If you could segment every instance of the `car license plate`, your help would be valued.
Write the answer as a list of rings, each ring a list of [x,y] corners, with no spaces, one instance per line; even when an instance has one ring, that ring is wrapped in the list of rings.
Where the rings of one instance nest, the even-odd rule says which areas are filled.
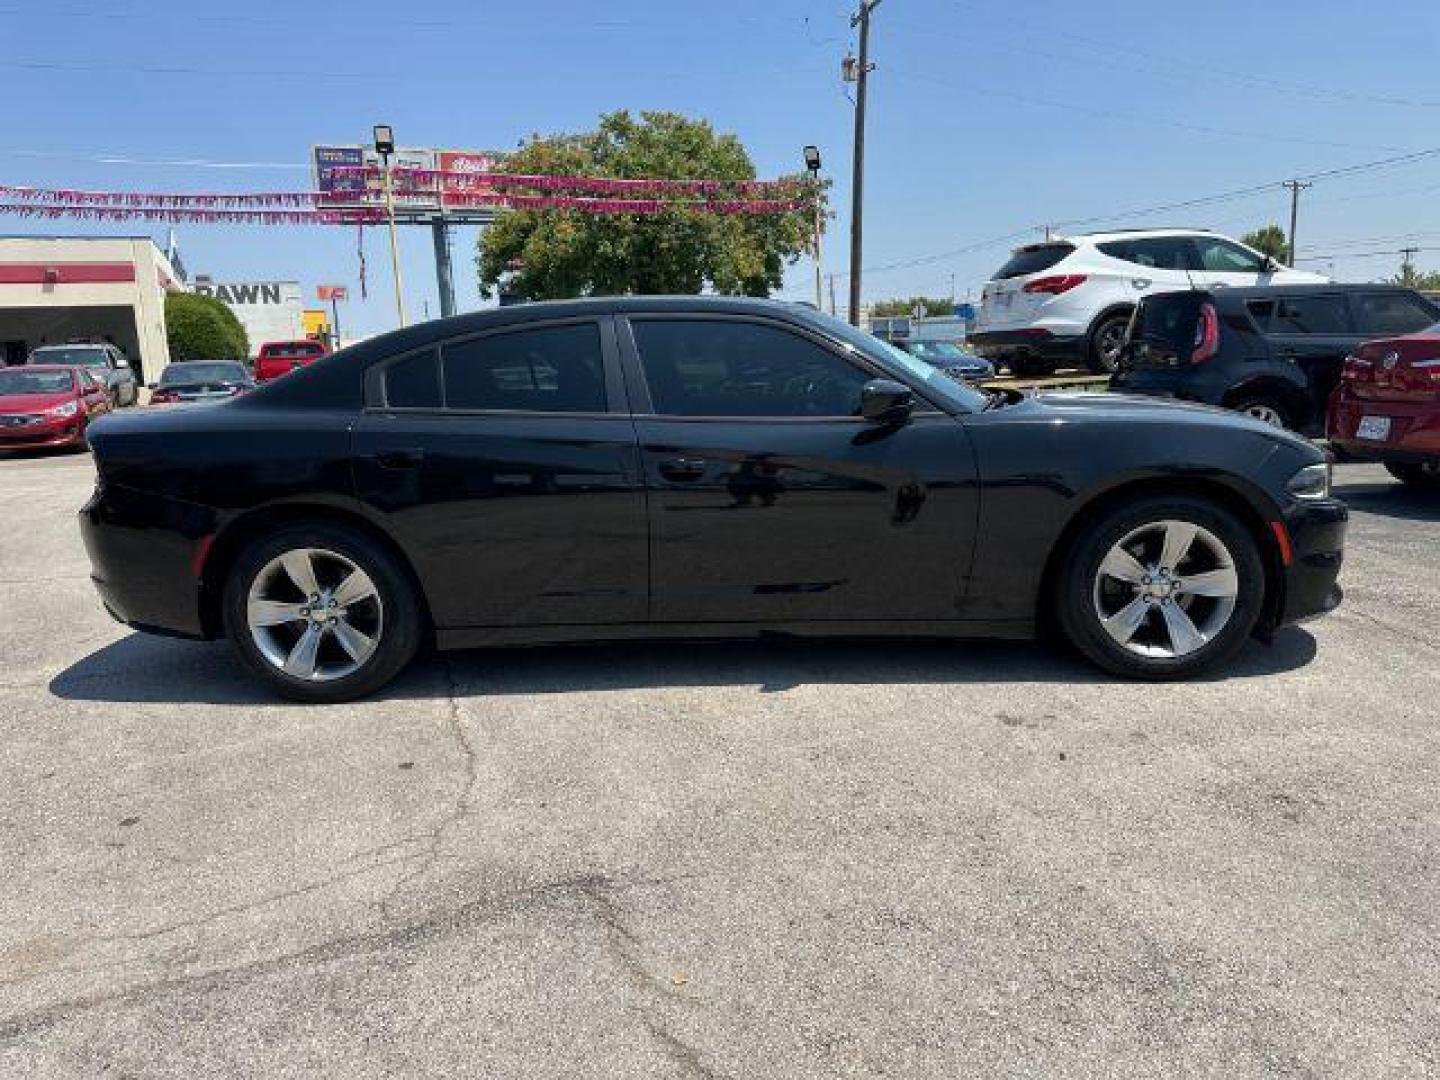
[[[1379,416],[1364,416],[1360,421],[1356,433],[1357,438],[1374,441],[1385,441],[1389,436],[1391,421],[1389,417]]]

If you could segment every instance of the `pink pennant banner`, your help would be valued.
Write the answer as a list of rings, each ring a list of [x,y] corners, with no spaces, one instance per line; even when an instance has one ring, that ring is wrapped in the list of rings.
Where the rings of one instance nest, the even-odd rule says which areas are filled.
[[[44,204],[33,202],[0,203],[0,214],[25,218],[207,224],[332,225],[376,224],[386,219],[379,210],[250,209],[218,208],[202,209],[167,206],[144,206],[77,204]]]
[[[495,188],[527,187],[548,190],[567,190],[619,195],[637,193],[710,195],[725,192],[741,195],[795,196],[802,185],[790,180],[762,181],[755,180],[737,181],[707,179],[681,180],[646,178],[613,178],[496,173],[484,174],[484,183]],[[450,192],[452,183],[456,187],[473,184],[477,178],[475,173],[396,167],[391,170],[392,180],[399,185],[407,185],[415,193],[433,193],[438,185]],[[331,166],[334,173],[380,176],[382,171],[373,165]]]

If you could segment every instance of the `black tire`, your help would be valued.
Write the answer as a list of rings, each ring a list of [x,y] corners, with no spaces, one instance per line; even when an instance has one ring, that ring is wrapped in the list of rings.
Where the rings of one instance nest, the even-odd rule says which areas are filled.
[[[1053,598],[1058,623],[1068,641],[1094,664],[1111,673],[1130,678],[1157,681],[1187,678],[1226,662],[1244,646],[1262,611],[1265,593],[1265,573],[1258,545],[1252,533],[1226,509],[1204,498],[1189,496],[1143,497],[1111,507],[1087,525],[1066,553]],[[1205,644],[1182,656],[1145,656],[1120,643],[1104,628],[1097,597],[1102,588],[1116,587],[1097,585],[1102,561],[1120,541],[1147,526],[1168,520],[1198,525],[1226,548],[1235,572],[1236,595],[1227,619],[1213,630]],[[1158,600],[1155,607],[1148,611],[1133,644],[1138,648],[1157,638],[1163,643],[1169,636]],[[1190,614],[1202,615],[1214,601],[1177,594],[1173,602]],[[1182,559],[1175,571],[1181,577],[1191,565]],[[1136,586],[1136,598],[1143,599],[1141,587]]]
[[[332,703],[352,700],[372,692],[391,681],[413,658],[424,637],[424,618],[414,582],[395,556],[382,544],[361,531],[343,525],[320,523],[287,525],[252,542],[240,553],[227,579],[223,599],[225,630],[242,661],[281,696],[308,703]],[[370,576],[382,615],[374,650],[354,672],[333,678],[303,679],[285,672],[263,653],[247,620],[247,603],[257,576],[280,555],[298,549],[316,549],[340,556]]]
[[[1290,406],[1279,398],[1268,394],[1253,394],[1237,398],[1227,406],[1232,410],[1284,429],[1295,430],[1298,420]]]
[[[1421,463],[1386,463],[1385,468],[1398,480],[1407,486],[1420,490],[1440,492],[1440,462]]]
[[[1131,318],[1130,312],[1122,312],[1105,317],[1092,329],[1087,350],[1087,364],[1091,372],[1097,374],[1111,374],[1117,369],[1120,350]]]
[[[1020,354],[1009,358],[1009,365],[1014,375],[1021,377],[1042,377],[1054,374],[1056,370],[1056,363],[1052,360],[1028,354]]]

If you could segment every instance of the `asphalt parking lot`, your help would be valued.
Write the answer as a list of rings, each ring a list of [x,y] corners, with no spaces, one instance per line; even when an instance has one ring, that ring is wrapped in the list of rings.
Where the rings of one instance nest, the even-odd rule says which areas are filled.
[[[793,643],[572,648],[430,656],[375,701],[324,709],[276,704],[243,674],[226,647],[137,636],[108,620],[93,594],[73,518],[93,477],[87,455],[0,461],[0,1076],[930,1077],[935,1076],[1434,1076],[1440,1068],[1440,677],[1440,500],[1409,494],[1377,467],[1342,466],[1338,490],[1353,506],[1345,605],[1332,616],[1251,648],[1225,677],[1190,685],[1126,685],[1043,648],[1015,644]]]

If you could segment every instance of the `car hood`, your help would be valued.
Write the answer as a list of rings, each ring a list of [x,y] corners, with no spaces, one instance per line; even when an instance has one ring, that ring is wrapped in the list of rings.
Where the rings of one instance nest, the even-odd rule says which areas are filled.
[[[1002,410],[1018,419],[1081,423],[1131,423],[1210,428],[1220,431],[1265,436],[1273,441],[1319,454],[1313,443],[1298,434],[1277,428],[1239,413],[1210,406],[1153,397],[1107,392],[1072,391],[1029,394],[1021,401]]]
[[[37,413],[75,399],[74,391],[64,392],[42,393],[0,396],[0,414],[22,414]]]

